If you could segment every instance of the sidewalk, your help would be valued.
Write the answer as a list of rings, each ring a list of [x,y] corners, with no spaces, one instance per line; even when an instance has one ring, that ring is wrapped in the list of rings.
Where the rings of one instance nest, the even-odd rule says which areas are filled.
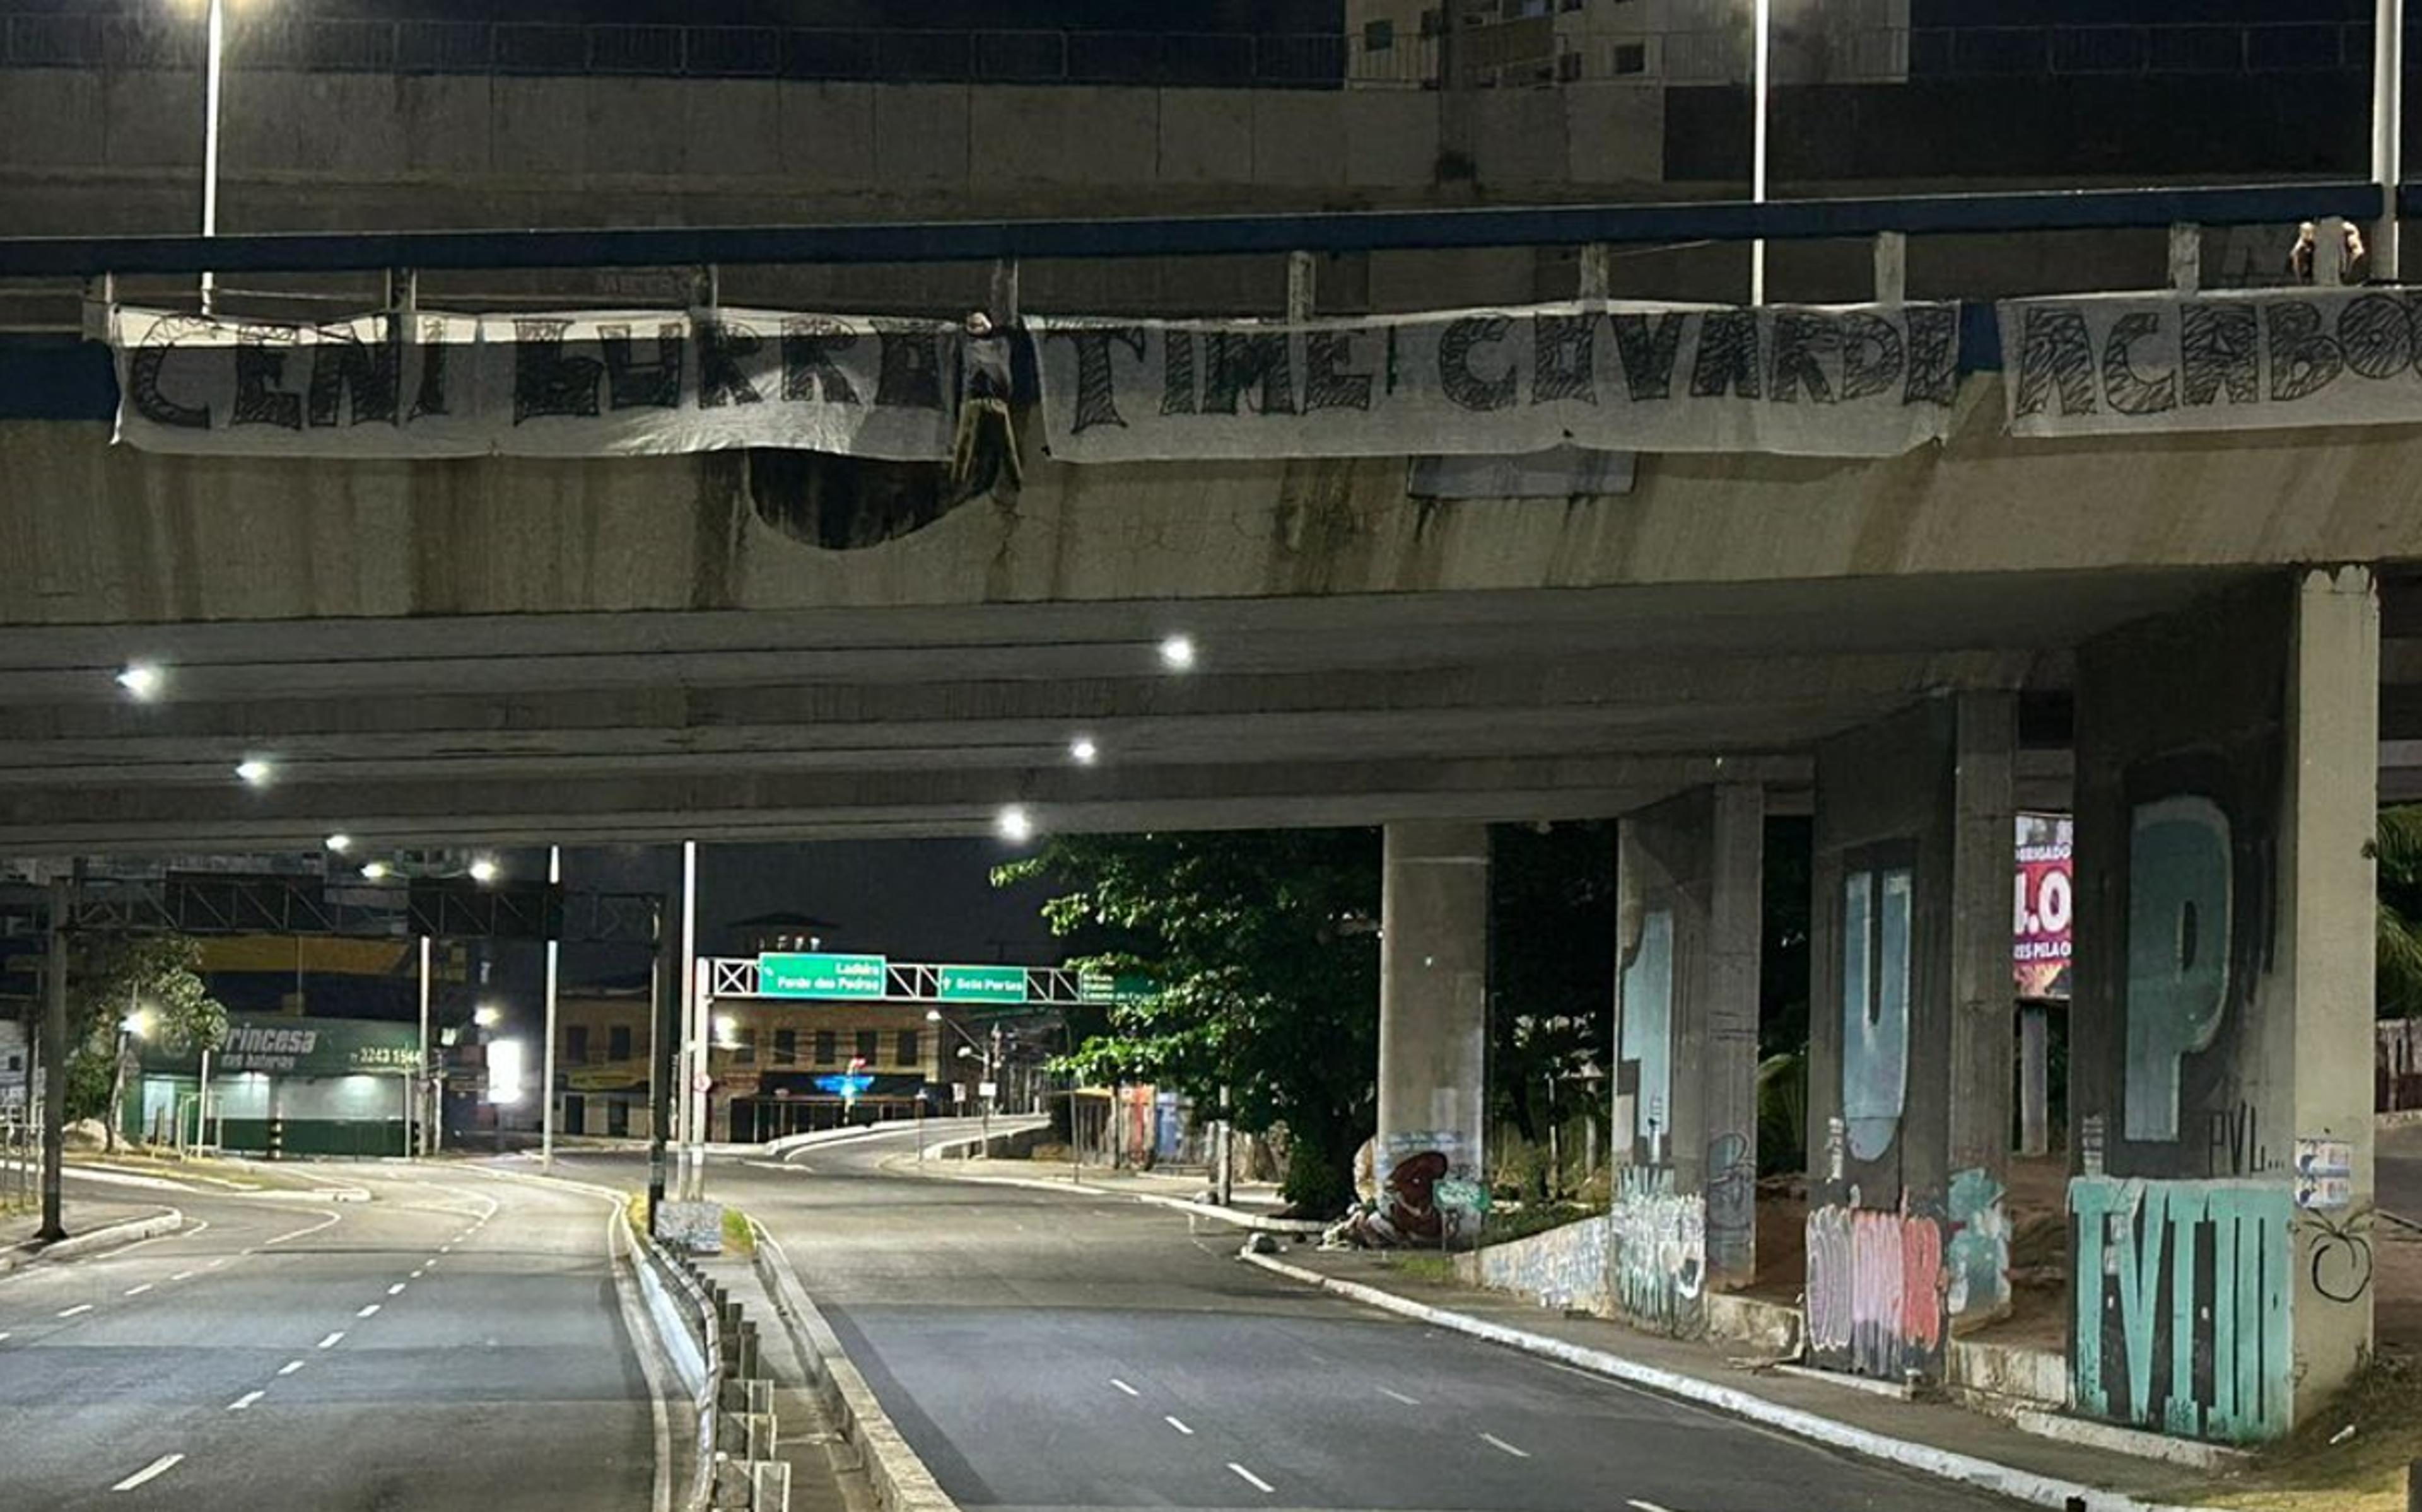
[[[1215,1182],[1209,1175],[1197,1172],[1146,1171],[1016,1159],[969,1160],[894,1156],[884,1162],[887,1169],[898,1173],[1128,1198],[1175,1209],[1240,1227],[1300,1236],[1317,1235],[1328,1225],[1318,1222],[1277,1217],[1285,1205],[1275,1183],[1233,1182],[1231,1206],[1223,1208],[1206,1201]]]
[[[1597,1317],[1567,1316],[1510,1296],[1408,1274],[1397,1256],[1294,1246],[1272,1257],[1248,1256],[1266,1268],[1365,1287],[1432,1314],[1427,1320],[1710,1406],[1791,1432],[2056,1508],[2084,1490],[2089,1512],[2125,1512],[2192,1505],[2211,1487],[2210,1473],[2037,1436],[1995,1419],[1946,1404],[1909,1401],[1846,1384],[1777,1371],[1762,1361],[1733,1358],[1721,1344],[1667,1339]]]
[[[773,1405],[777,1427],[776,1456],[793,1469],[787,1512],[873,1512],[874,1497],[863,1475],[852,1462],[855,1453],[827,1417],[810,1385],[810,1373],[748,1255],[726,1253],[698,1257],[698,1268],[742,1304],[746,1317],[757,1326],[761,1358],[771,1370],[777,1384]]]
[[[62,1219],[71,1239],[123,1224],[133,1223],[165,1215],[172,1210],[169,1207],[153,1202],[73,1199],[63,1202]],[[5,1272],[40,1254],[33,1242],[41,1224],[39,1204],[31,1208],[0,1211],[0,1272]]]

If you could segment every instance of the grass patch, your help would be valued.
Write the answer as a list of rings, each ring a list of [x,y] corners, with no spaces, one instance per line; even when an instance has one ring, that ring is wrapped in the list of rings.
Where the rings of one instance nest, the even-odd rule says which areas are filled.
[[[2265,1512],[2407,1512],[2407,1467],[2422,1457],[2422,1365],[2410,1358],[2376,1358],[2355,1380],[2292,1437],[2259,1454],[2252,1468],[2195,1493],[2194,1501],[2215,1507]],[[2351,1425],[2354,1436],[2335,1447],[2328,1441]]]
[[[725,1208],[722,1214],[722,1237],[727,1253],[747,1256],[754,1255],[756,1248],[755,1237],[746,1214],[738,1208]]]
[[[1392,1270],[1408,1280],[1445,1285],[1455,1284],[1457,1279],[1452,1258],[1444,1255],[1423,1254],[1408,1254],[1392,1258]]]
[[[1544,1204],[1533,1206],[1493,1208],[1484,1217],[1479,1242],[1484,1246],[1502,1243],[1538,1234],[1595,1216],[1595,1209],[1577,1204]]]

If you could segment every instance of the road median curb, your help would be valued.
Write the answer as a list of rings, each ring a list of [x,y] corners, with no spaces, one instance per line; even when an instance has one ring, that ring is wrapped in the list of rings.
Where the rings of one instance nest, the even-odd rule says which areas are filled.
[[[1433,1306],[1382,1288],[1327,1275],[1277,1258],[1248,1252],[1239,1258],[1272,1273],[1435,1326],[1525,1352],[1629,1385],[1706,1408],[1833,1448],[2037,1505],[2073,1512],[2209,1512],[2212,1509],[2152,1503],[2084,1484],[2066,1481],[1926,1444],[1893,1438],[1695,1377],[1661,1370],[1624,1357]]]
[[[161,1213],[139,1219],[129,1220],[42,1246],[25,1245],[0,1250],[0,1275],[35,1263],[63,1262],[102,1250],[159,1238],[182,1229],[185,1220],[181,1211],[172,1208]]]
[[[1131,1200],[1260,1232],[1309,1237],[1323,1234],[1329,1225],[1316,1220],[1290,1220],[1156,1193],[1130,1192],[1073,1180],[931,1169],[928,1165],[893,1159],[886,1163],[886,1169],[919,1174],[936,1178],[1016,1187],[1068,1194]]]
[[[849,1443],[857,1449],[880,1505],[888,1512],[960,1512],[959,1504],[942,1489],[926,1464],[900,1432],[795,1275],[778,1242],[758,1226],[753,1264],[809,1371],[810,1388]]]

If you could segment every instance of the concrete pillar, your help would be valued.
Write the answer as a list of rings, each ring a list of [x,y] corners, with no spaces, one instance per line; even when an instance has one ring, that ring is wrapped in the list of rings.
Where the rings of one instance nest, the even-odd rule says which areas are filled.
[[[2008,1229],[2003,1191],[2011,1109],[2010,889],[2015,697],[2000,691],[1949,694],[1827,741],[1818,749],[1814,866],[1807,1320],[1810,1357],[1818,1364],[1886,1380],[1940,1380],[1951,1327],[2005,1310]]]
[[[1704,1292],[1748,1286],[1755,1270],[1756,1075],[1764,807],[1761,788],[1735,785],[1698,789],[1622,819],[1619,834],[1614,1127],[1617,1186],[1611,1237],[1616,1306],[1636,1323],[1686,1336],[1704,1331]]]
[[[2245,1442],[2282,1436],[2348,1379],[2370,1346],[2372,868],[2367,849],[2377,818],[2378,609],[2368,571],[2348,568],[2276,574],[2100,638],[2079,651],[2077,741],[2078,952],[2072,1016],[2073,1241],[2072,1390],[2080,1412],[2178,1435]]]
[[[1376,1167],[1382,1184],[1416,1213],[1435,1200],[1446,1244],[1467,1246],[1477,1239],[1476,1189],[1485,1179],[1488,836],[1486,824],[1423,821],[1387,825],[1384,840]]]
[[[2022,1005],[2020,1018],[2020,1154],[2028,1157],[2043,1157],[2050,1152],[2049,1068],[2049,1008],[2038,1002]]]

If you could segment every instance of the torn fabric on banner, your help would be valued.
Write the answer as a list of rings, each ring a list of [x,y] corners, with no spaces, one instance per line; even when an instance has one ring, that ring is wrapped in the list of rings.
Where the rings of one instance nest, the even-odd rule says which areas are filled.
[[[2000,304],[2006,424],[2014,436],[2037,437],[2422,422],[2422,351],[2414,295],[2397,288],[2299,288],[2200,295],[2115,294],[2010,301]]]
[[[1564,445],[1626,451],[1756,452],[1830,456],[1894,456],[1946,435],[1957,385],[1958,315],[1955,304],[1760,308],[1587,302],[1557,305],[1282,323],[1029,320],[1039,349],[1047,448],[1059,460],[1080,462],[1195,459],[1527,453]]]
[[[380,314],[319,324],[286,324],[122,308],[113,310],[109,330],[121,392],[116,438],[143,449],[172,453],[374,458],[655,455],[745,447],[794,448],[899,460],[938,460],[951,454],[958,333],[950,323],[744,310],[504,315]]]

